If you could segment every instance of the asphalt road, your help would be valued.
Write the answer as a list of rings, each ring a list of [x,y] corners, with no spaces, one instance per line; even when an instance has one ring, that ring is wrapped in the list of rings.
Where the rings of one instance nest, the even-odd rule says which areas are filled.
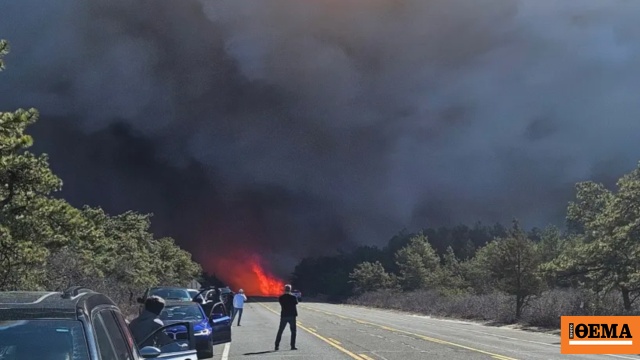
[[[241,326],[232,326],[232,344],[216,346],[214,360],[241,359],[306,359],[409,360],[435,359],[450,360],[462,359],[535,360],[572,359],[578,360],[597,359],[628,359],[639,360],[640,356],[628,355],[560,355],[559,336],[499,327],[491,327],[467,322],[431,319],[426,317],[368,308],[318,303],[303,303],[299,304],[297,351],[289,350],[290,333],[287,326],[278,352],[274,351],[274,343],[279,321],[279,304],[272,302],[246,302]]]

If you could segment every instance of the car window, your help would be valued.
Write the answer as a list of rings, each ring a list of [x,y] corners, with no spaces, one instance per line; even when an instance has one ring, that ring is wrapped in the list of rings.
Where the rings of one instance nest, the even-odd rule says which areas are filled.
[[[200,320],[204,319],[203,313],[200,306],[196,304],[197,305],[169,305],[165,306],[165,307],[160,315],[160,319],[164,321],[167,320],[171,321],[174,320],[188,321],[191,320]]]
[[[137,353],[137,348],[132,334],[124,318],[121,313],[113,311],[113,314],[119,327],[121,331],[124,335],[124,339],[125,339],[128,346],[135,353]]]
[[[47,360],[62,359],[89,360],[88,348],[83,325],[80,321],[72,320],[52,320],[16,320],[0,321],[0,359],[14,360],[29,359]]]
[[[222,303],[219,303],[215,305],[212,311],[212,314],[225,314],[226,312],[224,307]]]
[[[101,310],[94,318],[94,323],[96,327],[96,333],[98,337],[98,344],[102,360],[133,360],[132,355],[123,334],[120,330],[112,311],[110,310]]]
[[[191,296],[189,294],[186,290],[172,289],[156,289],[152,291],[149,294],[158,296],[166,300],[191,300]]]
[[[102,317],[98,316],[94,316],[93,322],[95,334],[96,339],[100,356],[102,360],[118,360],[115,350],[112,344],[109,336],[108,331]]]

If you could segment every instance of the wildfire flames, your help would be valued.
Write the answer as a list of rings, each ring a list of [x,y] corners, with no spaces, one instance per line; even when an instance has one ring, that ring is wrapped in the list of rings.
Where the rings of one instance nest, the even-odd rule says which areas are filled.
[[[259,294],[266,296],[275,296],[281,294],[284,286],[284,282],[266,273],[262,267],[257,263],[252,263],[251,268],[252,272],[256,275],[258,281],[258,285],[260,290]]]
[[[266,270],[262,260],[258,255],[245,255],[232,258],[235,260],[223,259],[216,259],[212,265],[216,276],[229,285],[234,292],[243,289],[247,295],[272,297],[282,294],[285,282]]]

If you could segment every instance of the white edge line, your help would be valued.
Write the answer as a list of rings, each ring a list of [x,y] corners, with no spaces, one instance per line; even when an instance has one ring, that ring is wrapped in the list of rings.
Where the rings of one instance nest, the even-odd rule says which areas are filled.
[[[230,343],[226,343],[224,347],[223,353],[221,359],[222,360],[228,360],[229,356],[230,348]]]
[[[552,347],[560,348],[562,346],[559,345],[517,338],[475,330],[466,330],[473,332],[491,336],[498,338],[520,341]],[[483,326],[482,324],[458,320],[434,318],[427,316],[402,313],[400,314],[420,318],[427,318],[439,322],[446,322],[468,324]],[[606,356],[624,359],[637,360],[640,358],[636,357],[632,357],[615,354],[602,354],[602,356]],[[359,308],[362,310],[371,310],[371,308],[362,306],[342,305],[338,306],[350,307],[348,306]],[[384,313],[396,315],[394,311],[385,311],[385,309],[373,309],[375,310],[379,310]],[[539,335],[548,335],[548,336],[560,338],[559,335],[543,333],[539,333]],[[504,330],[520,331],[526,334],[526,331],[518,329],[512,329],[508,328]],[[456,328],[449,326],[450,329],[456,330]],[[311,306],[311,309],[320,310]]]
[[[609,356],[618,358],[627,359],[636,360],[639,358],[637,357],[632,357],[619,355],[609,354],[603,354],[603,356]]]

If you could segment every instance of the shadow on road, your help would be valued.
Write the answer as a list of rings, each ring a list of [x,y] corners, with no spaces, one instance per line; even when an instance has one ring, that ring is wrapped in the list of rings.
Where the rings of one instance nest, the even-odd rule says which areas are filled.
[[[272,353],[276,351],[274,350],[270,350],[268,351],[254,352],[242,354],[246,356],[251,355],[258,355]]]
[[[273,302],[277,303],[278,301],[278,297],[274,297],[252,296],[248,296],[248,302],[258,302],[269,303]],[[300,304],[307,303],[339,304],[337,303],[339,302],[331,302],[313,298],[305,298],[304,300],[300,302]]]

